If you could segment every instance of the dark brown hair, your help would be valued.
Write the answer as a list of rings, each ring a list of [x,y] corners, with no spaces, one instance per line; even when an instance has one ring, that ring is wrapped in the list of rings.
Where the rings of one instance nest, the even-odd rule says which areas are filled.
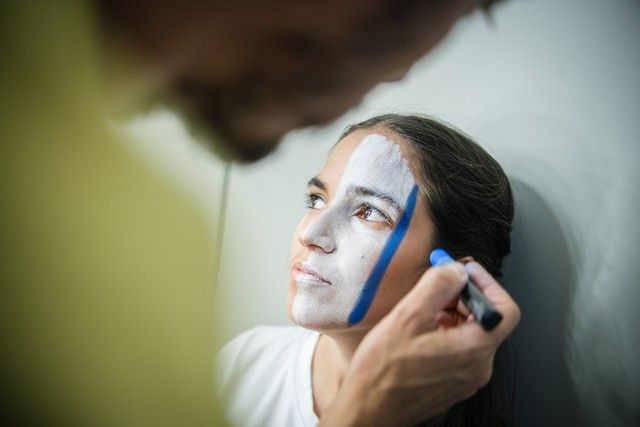
[[[420,190],[425,196],[426,208],[434,224],[435,232],[432,242],[433,247],[444,247],[455,259],[470,255],[481,264],[495,277],[500,276],[503,260],[510,252],[510,234],[514,211],[512,194],[508,178],[498,163],[481,147],[466,135],[431,117],[412,115],[384,114],[350,126],[345,130],[340,139],[357,130],[381,127],[399,135],[413,147],[412,163],[419,175]],[[515,368],[509,347],[503,344],[496,353],[492,380],[471,398],[458,403],[441,415],[427,421],[422,425],[433,426],[438,425],[455,426],[508,425],[512,423],[512,405]]]
[[[383,127],[399,135],[413,147],[413,162],[421,178],[421,191],[425,197],[427,210],[435,226],[435,235],[432,242],[434,247],[442,247],[456,258],[471,256],[480,263],[495,277],[500,276],[503,260],[510,252],[510,233],[514,210],[511,190],[508,178],[498,163],[481,147],[466,135],[430,117],[413,115],[384,114],[348,127],[340,139],[357,130],[375,127]]]

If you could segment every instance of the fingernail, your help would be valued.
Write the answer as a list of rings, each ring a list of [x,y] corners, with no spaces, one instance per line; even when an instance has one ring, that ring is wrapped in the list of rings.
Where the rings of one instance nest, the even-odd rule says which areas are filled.
[[[470,262],[466,264],[465,263],[465,268],[468,273],[470,274],[475,272],[478,270],[478,266],[480,266],[475,262]]]
[[[462,280],[466,281],[468,279],[467,270],[466,270],[464,265],[458,262],[455,262],[448,265],[447,264],[447,268],[450,268],[456,271]]]

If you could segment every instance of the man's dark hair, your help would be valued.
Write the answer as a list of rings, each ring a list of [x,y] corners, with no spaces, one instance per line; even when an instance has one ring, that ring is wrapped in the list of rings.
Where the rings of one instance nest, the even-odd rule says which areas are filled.
[[[196,133],[203,131],[208,138],[214,133],[220,155],[244,161],[253,161],[264,157],[274,149],[285,132],[295,128],[329,123],[355,104],[377,83],[403,75],[418,58],[428,52],[444,37],[459,18],[479,7],[488,14],[493,4],[501,0],[452,1],[396,0],[373,0],[317,2],[307,1],[182,2],[174,0],[96,0],[96,18],[100,23],[105,45],[125,49],[124,53],[163,72],[171,70],[165,89],[171,96],[169,103],[177,103]],[[320,7],[329,13],[318,17]]]

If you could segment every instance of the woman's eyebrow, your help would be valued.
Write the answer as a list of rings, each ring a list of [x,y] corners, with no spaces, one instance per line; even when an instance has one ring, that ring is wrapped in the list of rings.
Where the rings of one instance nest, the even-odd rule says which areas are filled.
[[[402,212],[403,210],[400,206],[391,195],[387,194],[371,188],[359,186],[350,186],[347,190],[347,192],[362,196],[368,196],[380,199],[385,201],[393,206],[397,211]]]
[[[309,180],[307,184],[307,188],[314,186],[324,191],[328,191],[326,185],[323,181],[316,177],[314,177]]]

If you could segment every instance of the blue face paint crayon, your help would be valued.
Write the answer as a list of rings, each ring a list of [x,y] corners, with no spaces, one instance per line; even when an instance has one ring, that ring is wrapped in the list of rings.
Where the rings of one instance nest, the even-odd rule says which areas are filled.
[[[503,317],[495,308],[492,303],[488,300],[473,281],[469,278],[460,295],[462,301],[469,310],[474,314],[475,318],[482,326],[487,331],[491,331],[499,324]],[[444,249],[435,249],[430,256],[430,261],[433,266],[442,266],[454,262],[454,260]]]

